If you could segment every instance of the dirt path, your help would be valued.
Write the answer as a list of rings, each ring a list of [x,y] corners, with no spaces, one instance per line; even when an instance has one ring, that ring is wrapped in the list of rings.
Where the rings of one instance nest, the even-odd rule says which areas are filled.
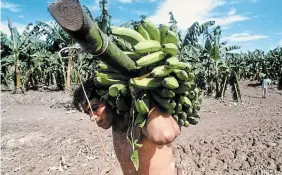
[[[50,105],[60,102],[64,103],[70,100],[69,95],[61,92],[28,92],[28,95],[11,95],[7,93],[1,93],[1,174],[97,174],[101,175],[105,174],[120,175],[121,171],[117,164],[111,141],[111,130],[101,131],[106,144],[107,155],[103,155],[94,124],[89,121],[86,115],[79,113],[73,113],[62,108],[50,108]],[[176,140],[174,147],[175,157],[179,175],[194,174],[214,174],[218,175],[223,174],[282,174],[282,95],[273,90],[266,100],[260,98],[261,94],[259,88],[247,88],[243,83],[243,103],[239,105],[230,101],[222,102],[212,99],[205,99],[201,114],[202,118],[198,125],[183,129],[181,134]]]

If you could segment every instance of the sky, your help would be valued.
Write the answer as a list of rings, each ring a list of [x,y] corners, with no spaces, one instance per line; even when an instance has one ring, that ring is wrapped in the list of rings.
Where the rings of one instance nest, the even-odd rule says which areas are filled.
[[[157,25],[162,24],[168,24],[169,18],[169,12],[172,11],[177,22],[178,28],[184,32],[189,27],[197,20],[200,24],[210,20],[215,20],[216,24],[222,26],[222,36],[221,41],[227,41],[229,45],[238,45],[242,47],[240,51],[244,51],[259,49],[266,51],[282,45],[282,0],[108,0],[108,6],[113,25],[120,25],[131,20],[140,20],[140,15],[146,15],[151,21]],[[6,33],[10,33],[7,26],[7,18],[9,17],[13,24],[21,32],[28,23],[38,21],[51,22],[53,19],[47,9],[48,5],[56,0],[0,0],[1,12],[1,26],[0,30]],[[91,11],[92,15],[96,17],[100,15],[99,5],[98,4],[99,0],[78,0],[83,5],[87,5]]]

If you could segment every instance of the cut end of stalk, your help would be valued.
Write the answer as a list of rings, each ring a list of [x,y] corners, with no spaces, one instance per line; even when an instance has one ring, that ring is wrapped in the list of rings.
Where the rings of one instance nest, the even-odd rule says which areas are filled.
[[[57,0],[57,2],[53,3],[48,6],[48,9],[54,19],[63,27],[68,30],[73,31],[77,31],[82,27],[83,23],[83,12],[81,7],[78,1],[76,0]]]

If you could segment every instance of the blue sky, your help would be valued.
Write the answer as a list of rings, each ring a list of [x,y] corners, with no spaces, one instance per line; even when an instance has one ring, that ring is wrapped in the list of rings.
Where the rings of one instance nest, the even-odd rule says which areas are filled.
[[[184,31],[195,21],[202,23],[209,20],[215,20],[217,24],[222,25],[223,33],[222,41],[226,41],[230,44],[241,45],[242,51],[253,50],[257,48],[267,51],[282,44],[282,0],[108,0],[110,13],[113,17],[112,21],[115,26],[131,20],[139,20],[141,14],[144,14],[156,24],[165,23],[169,22],[169,11],[172,11],[178,23],[178,27]],[[47,10],[48,4],[56,0],[1,0],[1,31],[8,32],[7,23],[7,17],[9,17],[13,23],[20,31],[30,22],[40,21],[49,22],[53,20]],[[95,17],[100,14],[98,0],[80,0],[80,3],[88,6]]]

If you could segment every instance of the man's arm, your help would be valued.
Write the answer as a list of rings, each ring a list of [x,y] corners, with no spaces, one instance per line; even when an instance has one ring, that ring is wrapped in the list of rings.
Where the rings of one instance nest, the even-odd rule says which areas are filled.
[[[168,144],[175,140],[176,137],[180,134],[180,130],[179,126],[174,119],[169,113],[161,111],[158,107],[154,106],[150,111],[147,118],[147,122],[145,126],[142,130],[144,135],[152,142],[155,144],[160,145]]]

